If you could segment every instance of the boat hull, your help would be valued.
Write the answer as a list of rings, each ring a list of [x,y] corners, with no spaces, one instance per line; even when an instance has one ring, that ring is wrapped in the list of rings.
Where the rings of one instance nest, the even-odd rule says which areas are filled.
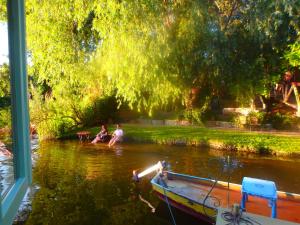
[[[168,199],[169,204],[174,207],[187,214],[191,215],[196,218],[202,221],[204,221],[211,224],[214,224],[215,220],[211,219],[211,218],[204,214],[204,212],[197,212],[194,208],[190,206],[184,205],[184,203],[179,203],[172,199]],[[165,195],[163,195],[160,193],[155,191],[156,194],[159,198],[160,199],[166,203],[167,203],[166,200]]]
[[[152,187],[156,194],[160,199],[168,204],[168,203],[174,207],[201,220],[212,224],[216,221],[212,218],[216,215],[217,211],[215,208],[209,207],[203,204],[199,203],[177,193],[175,193],[162,186],[157,184],[154,180],[153,178],[152,183]]]
[[[152,187],[153,189],[160,199],[184,212],[209,223],[214,223],[217,213],[218,208],[221,207],[225,208],[229,207],[235,203],[240,203],[241,197],[241,185],[230,183],[219,181],[217,183],[213,180],[169,172],[164,172],[164,181],[160,183],[161,175],[156,175],[151,181]],[[300,195],[296,194],[278,191],[277,212],[279,220],[280,219],[293,222],[300,223],[300,219],[298,215],[300,211]],[[270,217],[271,213],[271,209],[268,206],[267,200],[256,197],[249,196],[249,200],[246,204],[246,211],[259,215]],[[215,188],[211,189],[215,182]]]

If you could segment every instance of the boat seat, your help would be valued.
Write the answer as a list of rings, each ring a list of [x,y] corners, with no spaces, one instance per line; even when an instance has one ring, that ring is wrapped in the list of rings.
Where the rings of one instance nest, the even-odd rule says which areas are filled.
[[[248,195],[250,195],[262,198],[269,200],[269,205],[272,209],[271,218],[276,218],[277,214],[276,212],[277,208],[276,204],[277,200],[277,191],[275,183],[272,181],[265,180],[247,177],[244,177],[242,183],[242,196],[241,207],[244,211],[245,209],[245,204],[248,199]]]
[[[199,203],[202,204],[204,200],[207,193],[206,191],[200,190],[197,188],[193,187],[193,185],[171,181],[168,181],[168,188],[172,191],[182,196],[186,197],[191,200]],[[214,203],[211,199],[206,200],[206,204],[212,207],[213,207]]]

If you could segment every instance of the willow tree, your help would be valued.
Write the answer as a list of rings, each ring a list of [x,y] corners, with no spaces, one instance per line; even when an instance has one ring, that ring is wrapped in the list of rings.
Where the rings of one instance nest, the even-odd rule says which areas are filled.
[[[31,118],[39,127],[40,134],[46,133],[56,135],[58,130],[63,129],[80,123],[80,113],[89,101],[85,96],[86,91],[85,86],[88,81],[84,78],[86,73],[85,64],[94,48],[98,39],[97,33],[93,32],[92,27],[93,16],[92,12],[93,2],[89,1],[85,2],[77,0],[71,1],[45,1],[32,0],[26,1],[27,31],[27,39],[29,55],[29,72],[31,79],[32,86],[31,90],[33,97],[31,104]]]
[[[83,2],[79,0],[57,0],[51,1],[27,0],[26,4],[28,48],[29,52],[32,100],[32,118],[47,128],[57,130],[82,123],[83,111],[99,96],[112,94],[117,96],[120,103],[125,102],[133,108],[142,109],[151,113],[154,109],[163,107],[178,101],[184,102],[192,87],[199,89],[199,106],[205,105],[211,96],[232,97],[240,103],[246,103],[256,94],[266,94],[272,80],[277,79],[282,69],[283,54],[289,45],[295,43],[299,24],[299,1],[294,0],[274,1],[260,0],[256,1],[228,0],[185,1],[137,0],[120,1],[116,0],[96,0]],[[0,1],[1,8],[5,1]]]
[[[152,1],[140,0],[138,1],[104,1],[96,6],[94,11],[95,15],[94,29],[98,31],[103,39],[97,50],[97,55],[92,64],[96,70],[95,79],[103,81],[101,87],[114,91],[121,100],[138,109],[144,109],[150,113],[156,108],[160,108],[178,100],[183,102],[190,89],[199,78],[204,62],[207,58],[206,54],[210,36],[208,14],[206,2],[168,1]]]

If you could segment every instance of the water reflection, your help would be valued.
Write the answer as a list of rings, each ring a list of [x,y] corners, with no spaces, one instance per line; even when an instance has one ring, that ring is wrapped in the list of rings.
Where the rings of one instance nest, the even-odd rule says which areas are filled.
[[[0,185],[1,195],[6,195],[4,194],[8,191],[14,180],[14,176],[13,165],[12,157],[2,156],[0,156]]]
[[[151,224],[160,225],[171,224],[171,218],[167,207],[153,194],[149,181],[151,175],[147,176],[138,183],[132,182],[132,169],[145,169],[160,160],[168,161],[173,171],[204,177],[213,176],[218,176],[220,180],[226,180],[229,176],[223,171],[231,171],[231,182],[240,183],[243,176],[252,176],[275,180],[280,188],[289,191],[296,192],[300,185],[300,179],[297,175],[300,168],[300,161],[283,161],[272,158],[231,157],[229,161],[226,155],[217,155],[213,151],[188,147],[179,147],[133,144],[123,144],[110,149],[105,145],[100,144],[96,145],[74,141],[56,142],[43,143],[38,151],[39,156],[34,169],[34,183],[38,184],[40,188],[33,201],[32,212],[26,225],[45,224],[54,224],[59,225],[66,224],[110,224],[114,225],[133,224]],[[173,208],[177,224],[203,224]],[[154,214],[151,207],[139,197],[141,197],[156,209]],[[284,173],[287,178],[283,178]]]
[[[232,175],[233,174],[239,174],[243,165],[243,163],[233,155],[226,155],[224,156],[212,157],[208,159],[207,163],[206,164],[202,166],[208,171],[212,173],[213,174],[208,174],[208,177],[214,179],[219,180],[220,177],[227,177],[226,181],[228,181]]]
[[[123,150],[123,149],[122,145],[116,145],[115,148],[115,152],[116,156],[122,156]]]

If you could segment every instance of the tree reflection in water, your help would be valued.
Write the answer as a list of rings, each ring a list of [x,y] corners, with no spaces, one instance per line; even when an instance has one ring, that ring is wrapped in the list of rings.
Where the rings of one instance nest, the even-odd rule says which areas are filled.
[[[99,144],[95,145],[73,141],[65,142],[55,142],[41,143],[34,169],[34,181],[40,188],[33,201],[31,215],[25,225],[102,225],[170,225],[171,221],[168,207],[153,193],[150,183],[151,175],[146,176],[137,184],[132,182],[132,170],[140,168],[146,168],[163,159],[170,163],[174,171],[203,177],[213,176],[225,181],[228,179],[226,157],[218,152],[204,149],[200,150],[196,148],[125,143],[109,150],[106,145]],[[230,169],[235,170],[231,175],[232,182],[240,183],[242,176],[263,176],[275,180],[284,190],[293,192],[299,187],[300,181],[297,176],[300,166],[300,160],[280,160],[257,157],[241,157],[237,156],[231,160]],[[200,225],[205,223],[194,219],[178,210],[172,208],[177,225],[192,224]],[[156,208],[155,214],[151,212],[151,208],[140,199],[139,194]]]
[[[55,144],[51,150],[47,147],[42,146],[40,150],[40,157],[34,170],[34,181],[39,184],[41,188],[34,198],[32,206],[32,212],[26,224],[28,225],[39,224],[63,225],[72,224],[91,225],[95,224],[99,225],[103,224],[107,225],[136,224],[168,224],[168,221],[164,221],[151,213],[149,209],[137,196],[141,193],[139,188],[150,191],[149,179],[139,183],[138,186],[130,181],[131,172],[126,176],[119,176],[120,171],[114,159],[121,156],[122,149],[118,148],[114,151],[108,152],[99,152],[94,156],[94,152],[84,149],[76,144],[76,146],[70,146],[67,150],[64,144]],[[151,201],[157,204],[159,201],[155,196],[148,192]]]

